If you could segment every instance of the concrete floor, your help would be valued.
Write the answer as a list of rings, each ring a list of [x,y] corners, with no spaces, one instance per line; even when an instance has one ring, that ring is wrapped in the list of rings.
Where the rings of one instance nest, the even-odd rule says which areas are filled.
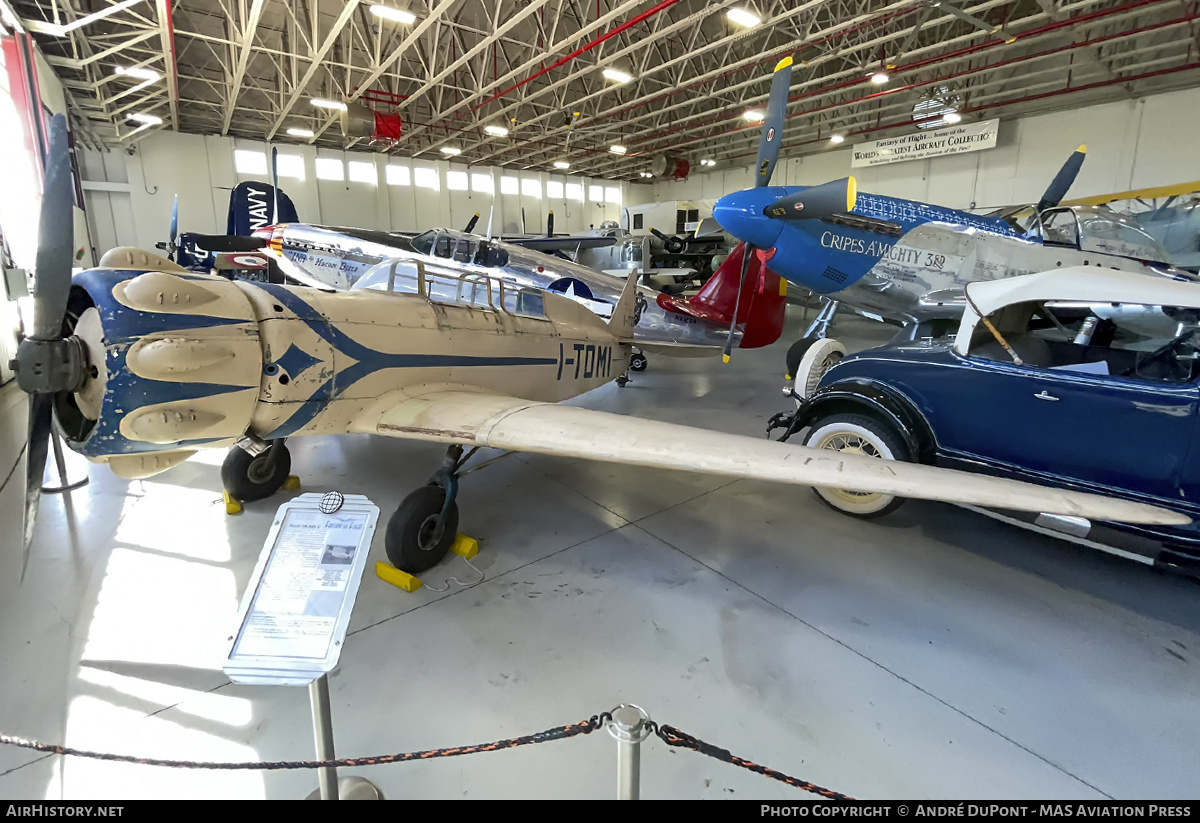
[[[830,511],[804,489],[534,456],[510,458],[465,479],[460,499],[462,532],[480,538],[484,583],[407,595],[375,578],[369,564],[332,691],[338,754],[356,756],[482,742],[575,722],[625,701],[645,706],[653,718],[783,771],[860,798],[1195,798],[1200,790],[1200,585],[1124,560],[1029,533],[948,505],[913,502],[881,521],[860,522]],[[313,753],[305,689],[233,686],[220,671],[237,606],[281,496],[226,517],[214,453],[147,481],[126,482],[95,466],[86,490],[44,501],[28,575],[19,587],[19,502],[10,487],[0,497],[8,549],[0,560],[0,732],[106,751],[195,760],[306,759]],[[603,734],[476,756],[360,769],[391,798],[608,798],[615,790],[615,742]],[[733,364],[659,358],[624,391],[609,385],[576,403],[759,437],[768,416],[782,409],[783,342],[766,350],[737,352]],[[301,798],[316,786],[312,773],[188,771],[121,765],[0,748],[0,796],[11,798]],[[307,489],[366,493],[386,514],[440,462],[441,447],[364,437],[293,440],[293,466]],[[652,739],[643,747],[643,797],[808,799],[809,794]],[[892,330],[851,316],[834,329],[853,349],[888,339]],[[474,579],[461,560],[452,557],[426,580]],[[4,425],[0,454],[12,456],[21,434]],[[10,387],[0,397],[8,420],[22,399]],[[370,559],[383,558],[382,522]]]

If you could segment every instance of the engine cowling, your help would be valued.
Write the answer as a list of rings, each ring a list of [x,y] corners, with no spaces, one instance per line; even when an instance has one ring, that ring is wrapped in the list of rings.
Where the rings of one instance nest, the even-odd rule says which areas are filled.
[[[225,278],[189,273],[150,253],[121,248],[106,255],[99,268],[82,272],[74,277],[68,313],[74,327],[68,330],[81,340],[87,353],[88,375],[79,391],[55,396],[57,426],[72,449],[95,461],[108,463],[116,474],[126,477],[142,477],[162,471],[189,457],[196,448],[234,441],[247,431],[259,393],[264,366],[257,319],[249,301],[238,285]]]

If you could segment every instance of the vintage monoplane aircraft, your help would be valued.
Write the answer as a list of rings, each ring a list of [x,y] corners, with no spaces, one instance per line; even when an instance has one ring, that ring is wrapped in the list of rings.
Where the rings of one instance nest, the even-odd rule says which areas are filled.
[[[1002,216],[985,216],[913,201],[858,192],[854,177],[815,186],[769,186],[782,139],[792,62],[788,57],[775,67],[766,118],[763,122],[754,188],[723,196],[713,208],[714,218],[732,234],[770,257],[772,270],[793,283],[874,316],[904,325],[927,320],[955,320],[963,314],[963,286],[971,281],[989,280],[1080,265],[1119,269],[1157,277],[1190,278],[1191,274],[1172,267],[1162,245],[1131,221],[1098,206],[1059,206],[1082,164],[1086,150],[1083,146],[1068,159],[1033,210],[1028,226]],[[808,332],[822,336],[837,307],[830,303]]]
[[[104,255],[100,266],[71,277],[71,177],[65,117],[53,118],[33,293],[33,323],[15,361],[19,385],[31,396],[27,469],[26,558],[52,429],[73,449],[127,477],[144,477],[169,469],[202,448],[233,447],[222,466],[222,480],[257,498],[279,489],[291,465],[284,439],[307,435],[364,433],[448,443],[447,460],[431,481],[406,497],[388,522],[384,544],[390,560],[405,571],[421,571],[440,559],[454,537],[458,516],[455,500],[464,447],[487,447],[838,488],[1128,522],[1186,523],[1188,518],[1150,506],[941,469],[823,451],[558,404],[619,377],[627,368],[636,320],[636,286],[629,279],[608,322],[567,298],[482,277],[459,277],[458,303],[440,302],[421,261],[415,261],[416,294],[333,292],[193,273],[151,252],[121,247]]]
[[[320,288],[347,289],[354,287],[368,270],[387,260],[404,259],[456,270],[462,275],[498,277],[520,286],[547,290],[569,296],[603,318],[610,317],[622,290],[624,279],[518,245],[453,229],[433,229],[405,240],[388,233],[284,223],[257,232],[268,244],[263,251],[272,255],[283,275],[298,283]],[[742,282],[741,304],[737,299],[737,272],[732,265],[719,270],[700,293],[686,300],[664,301],[654,289],[638,287],[640,318],[635,331],[636,346],[642,351],[634,355],[633,370],[645,369],[645,351],[678,356],[715,356],[725,343],[735,308],[738,312],[738,323],[743,329],[738,338],[742,347],[749,348],[773,344],[782,332],[785,310],[785,291],[778,277],[769,271],[756,270],[754,278]]]

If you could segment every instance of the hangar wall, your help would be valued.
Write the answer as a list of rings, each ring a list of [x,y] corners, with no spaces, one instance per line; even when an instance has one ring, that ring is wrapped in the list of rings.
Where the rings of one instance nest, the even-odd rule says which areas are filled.
[[[494,231],[520,232],[522,207],[529,232],[544,232],[547,210],[555,211],[555,233],[582,231],[605,220],[619,220],[620,203],[592,201],[592,187],[626,193],[624,184],[569,175],[513,171],[490,167],[469,167],[464,163],[414,160],[373,152],[343,151],[280,142],[278,153],[302,158],[304,179],[280,176],[280,187],[291,197],[302,221],[379,230],[417,231],[444,226],[463,228],[476,211],[481,215],[478,231],[485,230],[490,208],[495,204]],[[117,148],[109,152],[84,151],[81,170],[94,243],[99,254],[116,245],[135,245],[148,248],[166,239],[173,197],[178,192],[180,231],[225,232],[229,189],[244,180],[269,180],[269,176],[236,173],[233,152],[244,149],[270,155],[266,142],[158,131],[135,144],[134,155]],[[316,179],[316,158],[340,158],[344,171],[351,161],[372,163],[378,183]],[[474,175],[490,178],[493,193],[448,190],[447,171],[468,171],[469,184],[484,183]],[[439,190],[412,185],[416,168],[436,168]],[[528,190],[521,194],[501,194],[501,177],[517,177]],[[388,185],[387,165],[406,168],[409,185]],[[582,202],[566,198],[566,183],[582,183]],[[547,182],[564,184],[563,197],[547,198]],[[534,187],[535,180],[538,197],[528,193]]]
[[[1069,154],[1080,144],[1088,145],[1088,157],[1069,196],[1080,197],[1200,180],[1200,88],[1196,88],[1009,120],[1001,119],[997,148],[973,153],[852,169],[850,146],[780,161],[771,182],[782,185],[811,185],[855,174],[863,191],[918,200],[955,208],[988,208],[1036,201]],[[685,182],[657,181],[651,186],[633,186],[630,194],[631,204],[680,199],[685,200],[714,198],[752,185],[753,146],[748,142],[746,165],[693,176]]]

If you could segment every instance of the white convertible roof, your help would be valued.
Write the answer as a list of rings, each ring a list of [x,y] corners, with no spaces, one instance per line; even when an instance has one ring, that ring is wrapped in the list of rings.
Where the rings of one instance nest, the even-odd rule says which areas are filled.
[[[971,282],[966,287],[967,294],[981,313],[987,315],[1007,305],[1033,301],[1074,301],[1094,303],[1126,303],[1194,308],[1200,308],[1200,282],[1179,281],[1170,275],[1151,275],[1090,266],[1077,266],[997,280]]]

